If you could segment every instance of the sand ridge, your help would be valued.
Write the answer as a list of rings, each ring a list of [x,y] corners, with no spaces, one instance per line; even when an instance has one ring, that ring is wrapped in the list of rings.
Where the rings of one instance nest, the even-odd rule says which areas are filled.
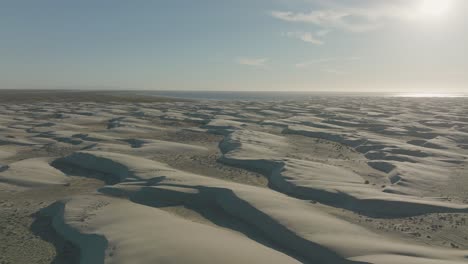
[[[60,102],[46,99],[46,94],[33,95],[41,100],[21,100],[0,104],[0,212],[6,227],[0,230],[0,236],[15,238],[0,247],[0,259],[6,263],[36,262],[41,263],[211,263],[466,263],[468,254],[468,230],[466,223],[468,208],[467,173],[468,120],[463,116],[468,110],[465,98],[433,99],[327,97],[301,101],[270,102],[264,101],[213,101],[139,100],[134,96],[125,102],[123,94],[113,101],[109,97],[94,100],[87,94]],[[27,250],[35,245],[44,250],[30,254],[27,260],[13,251],[20,244]],[[22,236],[36,237],[28,245]]]

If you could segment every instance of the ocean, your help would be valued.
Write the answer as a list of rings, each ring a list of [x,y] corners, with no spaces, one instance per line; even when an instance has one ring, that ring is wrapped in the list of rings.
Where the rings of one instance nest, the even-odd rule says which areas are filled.
[[[260,101],[270,101],[307,100],[319,97],[386,97],[431,98],[451,98],[468,97],[468,95],[462,94],[410,93],[367,93],[363,92],[359,93],[329,92],[273,92],[263,91],[259,92],[233,91],[139,91],[138,94],[148,96],[161,96],[165,97],[189,99],[202,100],[218,100],[225,101],[223,100]]]

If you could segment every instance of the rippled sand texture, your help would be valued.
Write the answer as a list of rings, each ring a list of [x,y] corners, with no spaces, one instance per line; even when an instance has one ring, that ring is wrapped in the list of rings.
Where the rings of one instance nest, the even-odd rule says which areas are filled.
[[[468,263],[468,116],[468,98],[390,98],[320,97],[307,101],[257,102],[238,102],[156,100],[119,97],[105,97],[101,94],[81,96],[77,93],[71,100],[65,95],[51,99],[43,94],[36,101],[14,98],[0,102],[0,263],[364,263],[399,264]]]

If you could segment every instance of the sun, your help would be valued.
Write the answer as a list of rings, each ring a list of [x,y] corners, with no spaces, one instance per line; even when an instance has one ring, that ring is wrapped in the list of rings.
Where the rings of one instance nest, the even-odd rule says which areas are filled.
[[[424,16],[437,17],[443,16],[447,14],[451,8],[452,4],[452,0],[421,0],[421,5],[420,3],[419,10],[420,14]]]

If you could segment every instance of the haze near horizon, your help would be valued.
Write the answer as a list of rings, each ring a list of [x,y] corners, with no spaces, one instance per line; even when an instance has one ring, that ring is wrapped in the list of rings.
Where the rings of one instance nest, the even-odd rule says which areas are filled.
[[[468,81],[468,21],[467,14],[468,2],[459,0],[290,0],[216,1],[212,0],[190,1],[175,0],[171,1],[68,1],[46,0],[42,1],[9,1],[0,3],[0,30],[3,34],[0,44],[0,89],[94,89],[260,91],[330,91],[353,92],[397,92],[442,94],[449,93],[466,93]]]

